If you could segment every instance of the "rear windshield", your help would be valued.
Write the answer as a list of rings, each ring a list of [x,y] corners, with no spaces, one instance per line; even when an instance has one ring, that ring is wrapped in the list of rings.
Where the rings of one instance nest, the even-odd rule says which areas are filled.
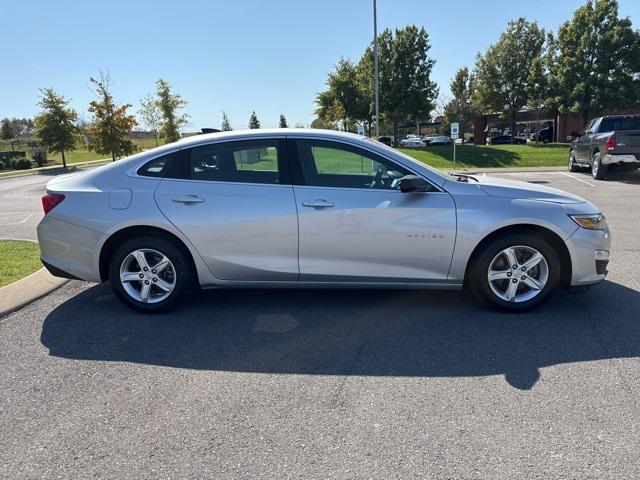
[[[601,123],[600,130],[602,132],[614,131],[635,130],[640,130],[640,117],[614,117],[612,118],[604,118]]]

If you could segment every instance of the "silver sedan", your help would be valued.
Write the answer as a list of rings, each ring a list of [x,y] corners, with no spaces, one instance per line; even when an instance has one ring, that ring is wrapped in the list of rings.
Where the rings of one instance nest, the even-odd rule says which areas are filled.
[[[38,228],[42,262],[55,275],[93,282],[110,281],[115,294],[127,305],[142,312],[164,312],[184,301],[197,286],[204,288],[245,287],[345,287],[459,289],[466,287],[485,303],[504,310],[521,311],[541,305],[558,286],[579,290],[604,280],[611,240],[605,219],[599,208],[579,197],[547,187],[484,177],[444,174],[378,142],[355,135],[321,130],[282,129],[219,133],[191,137],[81,174],[49,181],[43,201],[45,216]]]

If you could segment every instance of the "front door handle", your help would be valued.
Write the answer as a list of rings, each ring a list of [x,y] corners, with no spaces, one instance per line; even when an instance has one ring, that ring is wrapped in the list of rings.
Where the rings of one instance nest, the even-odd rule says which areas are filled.
[[[323,199],[317,199],[313,201],[308,201],[302,202],[302,206],[312,208],[330,208],[335,206],[334,203],[328,201]]]
[[[190,194],[188,195],[182,195],[175,197],[172,198],[172,201],[178,203],[191,204],[202,203],[206,200],[205,199],[196,195]]]

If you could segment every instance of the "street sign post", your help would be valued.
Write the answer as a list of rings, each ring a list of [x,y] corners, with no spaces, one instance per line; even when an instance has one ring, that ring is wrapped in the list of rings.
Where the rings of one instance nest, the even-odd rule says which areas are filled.
[[[450,128],[451,137],[453,145],[453,162],[455,166],[456,160],[456,141],[459,137],[459,124],[460,123],[456,122],[455,123],[451,123],[451,130]]]

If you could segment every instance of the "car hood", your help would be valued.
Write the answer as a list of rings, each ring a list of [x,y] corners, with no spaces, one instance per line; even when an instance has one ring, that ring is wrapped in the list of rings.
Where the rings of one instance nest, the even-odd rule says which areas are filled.
[[[506,198],[523,199],[527,199],[557,203],[562,204],[569,204],[584,203],[586,200],[570,193],[546,186],[519,181],[490,177],[478,176],[474,176],[478,181],[482,190],[490,196]]]

